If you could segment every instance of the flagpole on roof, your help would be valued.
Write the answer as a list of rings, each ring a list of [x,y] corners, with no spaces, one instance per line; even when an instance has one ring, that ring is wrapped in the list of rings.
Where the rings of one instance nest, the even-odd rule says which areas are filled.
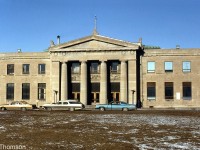
[[[94,22],[94,26],[93,35],[97,35],[98,34],[97,29],[97,17],[95,15]]]

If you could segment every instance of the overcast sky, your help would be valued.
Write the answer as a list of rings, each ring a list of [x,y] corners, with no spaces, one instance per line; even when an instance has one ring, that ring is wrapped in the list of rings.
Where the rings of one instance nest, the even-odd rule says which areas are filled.
[[[48,48],[52,39],[56,44],[56,36],[60,34],[62,43],[86,36],[91,35],[94,28],[94,19],[97,15],[97,29],[100,35],[136,43],[141,36],[143,40],[143,44],[148,45],[159,46],[162,48],[175,48],[176,45],[180,45],[181,48],[200,48],[200,0],[0,0],[0,52],[15,52],[19,48],[26,52],[39,52]]]

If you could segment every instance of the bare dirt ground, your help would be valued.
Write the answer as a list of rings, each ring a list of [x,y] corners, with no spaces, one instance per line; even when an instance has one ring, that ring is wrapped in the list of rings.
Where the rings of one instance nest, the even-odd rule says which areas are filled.
[[[200,150],[200,111],[174,110],[140,110],[127,112],[115,111],[107,111],[103,112],[97,111],[76,111],[72,112],[68,111],[43,111],[0,111],[0,149],[17,149],[48,150],[65,149],[74,150],[79,149],[88,150],[93,149],[100,150],[109,149],[117,150],[150,149],[154,150],[161,149],[177,149]]]

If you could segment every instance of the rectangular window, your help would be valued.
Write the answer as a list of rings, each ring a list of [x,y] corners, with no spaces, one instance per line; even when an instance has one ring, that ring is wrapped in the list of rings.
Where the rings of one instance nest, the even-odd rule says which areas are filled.
[[[41,100],[46,100],[46,83],[38,83],[38,99]]]
[[[29,100],[30,98],[30,83],[23,83],[22,86],[22,99],[25,100]]]
[[[99,72],[99,64],[96,62],[92,62],[91,65],[91,69],[90,70],[92,74],[100,73]]]
[[[22,68],[23,67],[22,69],[23,71],[23,74],[29,74],[29,66],[31,65],[27,64],[23,64]]]
[[[184,61],[182,65],[183,72],[191,72],[191,62],[189,61]]]
[[[152,73],[155,72],[155,62],[148,62],[147,65],[147,71],[148,73]]]
[[[174,99],[174,95],[173,86],[173,82],[165,82],[165,99]]]
[[[7,67],[7,75],[14,75],[14,64],[8,64]]]
[[[173,62],[165,62],[165,72],[173,72]]]
[[[111,64],[110,69],[111,73],[118,73],[119,71],[119,62],[111,62]]]
[[[6,92],[6,99],[9,100],[14,100],[14,83],[7,83]]]
[[[156,83],[154,82],[148,82],[147,85],[147,99],[150,100],[155,100],[156,98]]]
[[[45,74],[45,66],[46,68],[45,64],[39,64],[38,67],[38,73],[41,74]]]
[[[190,100],[192,97],[192,89],[191,82],[184,82],[182,83],[183,89],[183,99],[186,100]]]
[[[72,65],[71,69],[72,73],[80,73],[80,63],[72,63]]]

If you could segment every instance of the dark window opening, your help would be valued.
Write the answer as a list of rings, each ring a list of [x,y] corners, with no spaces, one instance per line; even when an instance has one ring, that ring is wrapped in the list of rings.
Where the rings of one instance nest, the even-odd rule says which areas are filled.
[[[22,99],[25,100],[29,100],[30,98],[30,83],[23,83],[22,86]]]
[[[46,83],[38,83],[38,99],[41,100],[46,100]]]
[[[165,82],[165,99],[174,99],[174,95],[173,86],[173,82]]]
[[[150,100],[155,100],[156,98],[156,83],[154,82],[148,82],[147,85],[147,99]]]
[[[186,100],[190,100],[192,97],[192,91],[191,82],[183,82],[183,99]]]
[[[14,75],[14,64],[8,64],[7,67],[7,74],[10,75]]]
[[[38,67],[38,73],[41,74],[45,74],[45,70],[46,66],[45,64],[39,64]]]
[[[9,100],[14,100],[14,83],[9,83],[7,84],[6,95],[6,99]]]
[[[22,67],[23,71],[23,74],[29,74],[29,66],[31,65],[27,64],[23,64],[23,69]]]

